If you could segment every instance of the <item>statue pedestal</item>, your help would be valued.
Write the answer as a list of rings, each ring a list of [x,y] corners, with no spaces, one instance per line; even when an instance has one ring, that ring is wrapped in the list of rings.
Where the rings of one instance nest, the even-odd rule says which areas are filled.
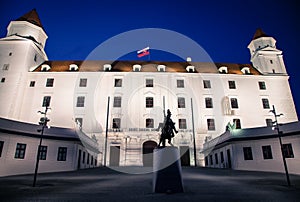
[[[153,154],[153,192],[158,193],[179,193],[184,191],[183,189],[182,174],[179,151],[177,147],[166,147],[162,148],[158,148],[154,149]]]

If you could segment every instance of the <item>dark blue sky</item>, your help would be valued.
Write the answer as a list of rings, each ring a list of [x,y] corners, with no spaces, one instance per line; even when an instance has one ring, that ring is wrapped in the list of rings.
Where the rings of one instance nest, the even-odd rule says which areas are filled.
[[[161,28],[176,31],[192,39],[204,48],[215,62],[250,63],[250,56],[247,47],[258,27],[262,28],[267,34],[273,36],[277,41],[277,48],[283,50],[286,67],[290,77],[290,82],[298,113],[300,112],[300,93],[297,89],[300,85],[300,80],[298,76],[300,70],[298,58],[300,41],[300,24],[297,20],[299,16],[299,7],[295,0],[282,0],[278,1],[270,0],[243,0],[211,1],[191,0],[175,0],[171,1],[157,0],[122,1],[118,0],[111,0],[59,1],[53,0],[49,1],[31,0],[22,1],[18,0],[12,0],[0,2],[0,37],[5,37],[6,29],[9,22],[36,8],[48,37],[46,48],[46,52],[50,60],[84,60],[92,50],[107,39],[123,32],[141,28]],[[168,55],[162,54],[150,58],[154,60],[167,60]]]

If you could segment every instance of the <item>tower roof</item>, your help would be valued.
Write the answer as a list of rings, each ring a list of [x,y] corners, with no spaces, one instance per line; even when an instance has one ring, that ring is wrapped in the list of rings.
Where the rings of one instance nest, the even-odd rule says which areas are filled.
[[[20,17],[21,18],[16,19],[16,21],[26,21],[38,26],[42,28],[44,27],[42,25],[40,19],[37,13],[36,9],[34,9],[29,12]]]
[[[265,34],[261,28],[258,28],[255,33],[252,40],[254,40],[261,37],[271,37],[269,35]]]

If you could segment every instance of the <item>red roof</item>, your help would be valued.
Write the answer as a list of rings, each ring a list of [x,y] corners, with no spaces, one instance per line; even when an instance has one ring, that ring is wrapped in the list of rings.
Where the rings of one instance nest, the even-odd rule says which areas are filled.
[[[42,25],[40,19],[37,13],[36,9],[34,9],[29,12],[20,17],[21,18],[16,19],[16,21],[26,21],[38,26],[42,28],[44,27]]]

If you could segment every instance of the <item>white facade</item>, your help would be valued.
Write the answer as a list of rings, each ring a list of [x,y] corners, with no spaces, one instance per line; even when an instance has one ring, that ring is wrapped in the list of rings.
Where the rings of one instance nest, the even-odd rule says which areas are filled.
[[[276,172],[285,172],[284,167],[279,140],[277,132],[270,127],[261,128],[238,130],[228,131],[219,137],[210,141],[205,144],[202,152],[205,156],[205,163],[207,167],[220,168],[229,168],[237,170],[269,171]],[[281,138],[284,148],[289,147],[289,152],[285,151],[287,165],[289,173],[300,174],[300,122],[296,122],[292,123],[286,124],[280,126],[280,131],[284,132]],[[252,154],[245,154],[246,150]]]
[[[163,105],[172,112],[172,119],[176,124],[176,128],[182,125],[174,139],[174,145],[182,148],[187,151],[187,165],[195,164],[193,140],[195,135],[196,147],[197,165],[204,165],[204,156],[198,153],[203,147],[205,141],[218,136],[224,132],[228,122],[233,123],[233,119],[239,119],[242,128],[249,128],[266,126],[266,120],[273,119],[269,111],[271,106],[275,105],[277,110],[281,112],[286,116],[280,118],[281,123],[293,122],[298,120],[289,84],[282,57],[282,52],[276,49],[273,37],[259,37],[251,42],[249,46],[254,67],[249,64],[220,64],[193,62],[189,61],[185,62],[129,61],[48,61],[43,49],[47,36],[42,33],[43,29],[38,29],[40,34],[34,35],[40,42],[41,51],[37,51],[35,42],[29,39],[20,39],[16,36],[9,36],[16,30],[21,30],[19,23],[10,23],[8,36],[0,40],[0,79],[4,78],[4,82],[0,83],[0,117],[32,123],[37,123],[40,117],[35,112],[42,109],[43,100],[49,95],[52,111],[50,115],[50,125],[67,128],[73,128],[75,120],[82,121],[82,130],[91,136],[95,134],[100,145],[99,149],[104,155],[98,158],[108,161],[103,163],[109,165],[112,158],[110,148],[119,148],[119,153],[113,153],[115,161],[119,161],[118,165],[143,165],[144,146],[148,143],[159,142],[159,132],[154,130],[163,120]],[[106,121],[108,97],[110,97],[108,120],[108,132],[107,150],[105,154]],[[276,54],[270,55],[270,49],[257,49],[258,43],[263,43],[277,50]],[[120,121],[119,129],[113,129],[113,120]],[[153,126],[145,126],[148,120],[154,121]],[[194,125],[194,134],[192,120],[192,107],[193,103]],[[117,81],[122,82],[121,86],[115,87]],[[27,31],[20,31],[21,35],[26,35]],[[147,82],[152,82],[153,86],[146,86]],[[179,99],[185,104],[179,107]],[[5,70],[6,63],[10,67]],[[148,103],[147,107],[146,101],[148,97]],[[34,56],[38,55],[39,60]]]

